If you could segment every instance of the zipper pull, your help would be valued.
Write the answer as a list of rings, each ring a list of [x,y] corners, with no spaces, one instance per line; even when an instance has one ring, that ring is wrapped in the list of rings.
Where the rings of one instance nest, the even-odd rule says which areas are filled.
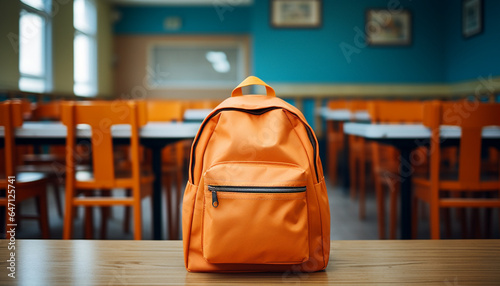
[[[215,208],[217,208],[219,204],[217,196],[217,192],[216,190],[212,190],[212,206]]]

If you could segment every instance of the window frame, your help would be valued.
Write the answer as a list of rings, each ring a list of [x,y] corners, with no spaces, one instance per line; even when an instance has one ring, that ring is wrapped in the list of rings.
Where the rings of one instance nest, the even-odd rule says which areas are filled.
[[[94,0],[82,0],[91,3],[95,10],[95,28],[93,33],[77,29],[73,21],[74,34],[73,39],[73,49],[74,53],[73,60],[73,78],[74,82],[73,87],[73,91],[76,95],[84,97],[96,97],[98,93],[98,58],[97,45],[98,25],[97,6],[97,2]],[[81,82],[78,84],[87,84],[91,87],[89,93],[78,93],[76,89],[78,83],[75,78],[77,65],[75,61],[76,57],[75,52],[75,41],[78,36],[83,36],[88,38],[91,43],[89,69],[89,82]],[[74,12],[73,13],[73,17],[75,17]],[[73,0],[73,6],[75,1]]]
[[[19,79],[18,86],[21,91],[32,92],[49,92],[53,90],[53,79],[52,56],[52,28],[51,5],[51,1],[45,0],[46,10],[41,10],[29,5],[22,1],[20,1],[19,22],[20,22],[23,11],[27,13],[35,14],[44,19],[44,24],[42,28],[44,35],[42,38],[42,45],[43,49],[42,56],[43,76],[39,76],[23,73],[20,66],[21,58],[21,46],[22,42],[21,25],[19,25],[19,37],[20,35],[19,44]],[[45,88],[42,90],[27,90],[22,88],[21,83],[22,78],[33,79],[42,79],[45,84]]]

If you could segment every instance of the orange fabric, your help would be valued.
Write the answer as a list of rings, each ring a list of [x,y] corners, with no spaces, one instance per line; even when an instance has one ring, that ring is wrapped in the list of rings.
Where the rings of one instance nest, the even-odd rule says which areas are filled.
[[[191,153],[189,179],[185,192],[183,204],[183,236],[185,264],[188,271],[208,272],[303,271],[316,271],[326,268],[329,258],[330,222],[328,198],[321,165],[316,137],[299,110],[273,95],[270,86],[267,91],[270,96],[256,95],[234,96],[221,103],[204,121],[194,141]],[[257,84],[263,83],[252,78],[243,83]],[[253,188],[266,191],[258,192],[248,192]],[[228,186],[231,191],[221,191]]]
[[[237,96],[241,96],[243,95],[242,91],[242,87],[244,87],[254,85],[261,85],[265,86],[267,93],[268,96],[275,96],[275,92],[274,89],[258,78],[254,76],[249,76],[235,88],[232,92],[231,96],[233,97]]]

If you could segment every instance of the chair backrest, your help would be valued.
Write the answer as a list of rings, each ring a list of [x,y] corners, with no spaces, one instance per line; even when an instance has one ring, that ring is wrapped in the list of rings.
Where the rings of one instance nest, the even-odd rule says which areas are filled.
[[[219,105],[222,101],[223,100],[217,100],[213,99],[215,100],[192,100],[184,102],[185,108],[188,109],[213,109]]]
[[[44,103],[37,103],[33,110],[33,119],[36,120],[48,120],[59,121],[61,118],[61,101],[50,101],[52,102]]]
[[[367,108],[370,115],[370,118],[373,123],[423,123],[423,102],[419,101],[400,101],[374,100],[376,101],[371,101],[367,104]],[[375,168],[379,168],[381,165],[381,161],[391,161],[396,160],[400,153],[395,148],[387,146],[381,146],[373,141],[372,145],[373,163]]]
[[[4,135],[2,139],[4,141],[3,148],[2,161],[0,161],[3,166],[0,169],[0,173],[5,173],[5,177],[14,176],[15,174],[16,162],[15,153],[16,155],[15,146],[15,127],[20,127],[23,123],[23,107],[21,102],[17,100],[13,100],[11,101],[7,101],[0,103],[0,126],[3,127]],[[0,185],[0,188],[4,188],[4,186]]]
[[[131,135],[130,140],[132,168],[132,175],[137,178],[139,177],[139,166],[140,162],[139,149],[139,137],[138,130],[141,125],[139,122],[137,106],[134,102],[123,101],[103,102],[82,102],[65,102],[61,105],[62,117],[62,121],[68,128],[67,142],[66,146],[67,150],[67,177],[74,176],[75,157],[76,139],[76,126],[79,124],[88,124],[92,131],[91,141],[92,153],[92,162],[95,181],[99,181],[103,188],[112,187],[115,181],[113,150],[113,140],[111,132],[111,126],[119,124],[127,124],[131,126]]]
[[[328,108],[333,110],[336,109],[347,109],[347,101],[343,100],[332,100],[328,102]]]
[[[466,101],[450,102],[445,102],[433,101],[425,104],[424,109],[424,125],[431,127],[431,180],[439,180],[440,141],[440,125],[457,126],[461,127],[461,133],[459,151],[459,160],[458,181],[463,188],[472,190],[477,189],[480,183],[481,176],[481,155],[482,129],[487,126],[500,126],[500,104],[496,103],[483,103]]]
[[[346,107],[353,113],[355,112],[367,110],[368,102],[367,100],[351,100],[346,103]]]
[[[184,113],[185,107],[184,103],[182,101],[172,100],[147,100],[146,102],[147,122],[154,121],[182,121]]]
[[[372,101],[368,103],[367,108],[371,118],[372,122],[377,123],[422,123],[424,114],[423,111],[424,102],[420,101],[384,101]]]

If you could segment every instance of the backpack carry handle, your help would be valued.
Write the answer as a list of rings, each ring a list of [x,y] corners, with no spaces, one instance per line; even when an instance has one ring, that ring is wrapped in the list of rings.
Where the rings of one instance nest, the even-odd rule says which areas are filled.
[[[249,76],[244,80],[232,91],[231,95],[232,97],[241,96],[243,95],[242,91],[242,87],[244,87],[254,85],[260,85],[265,86],[267,92],[267,96],[276,96],[275,93],[274,89],[268,85],[263,81],[257,77],[253,76]]]

